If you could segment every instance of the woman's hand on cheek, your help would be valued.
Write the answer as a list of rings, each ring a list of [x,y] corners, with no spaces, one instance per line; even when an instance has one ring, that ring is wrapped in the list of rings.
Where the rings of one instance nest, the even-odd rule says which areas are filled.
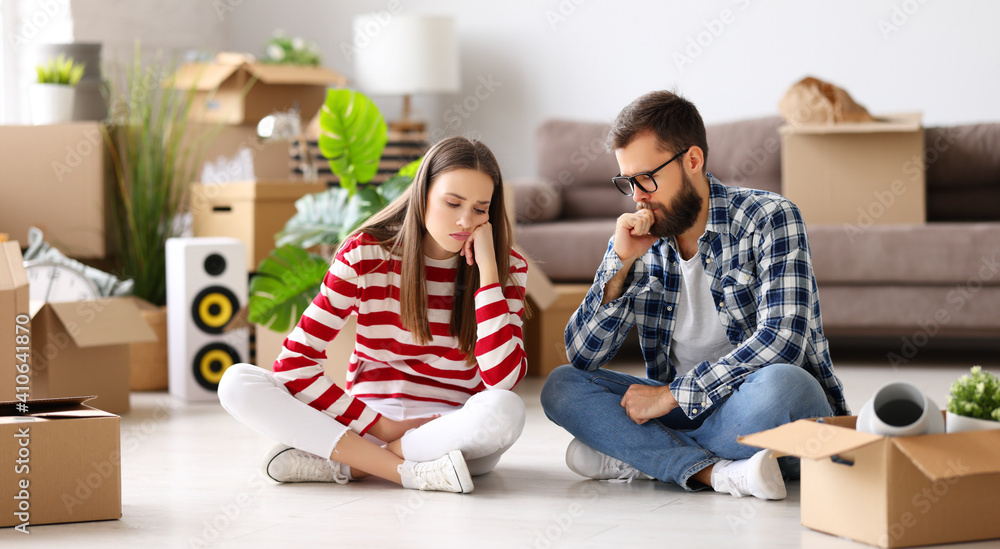
[[[476,258],[490,258],[494,257],[494,249],[491,223],[487,222],[473,229],[469,237],[464,243],[463,248],[460,254],[466,258],[467,264],[471,266],[476,262]]]

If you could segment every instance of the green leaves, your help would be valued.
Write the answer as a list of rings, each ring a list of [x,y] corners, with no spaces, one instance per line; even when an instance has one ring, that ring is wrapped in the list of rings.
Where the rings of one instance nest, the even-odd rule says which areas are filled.
[[[63,54],[59,54],[55,59],[50,58],[48,64],[36,66],[36,71],[38,78],[38,83],[57,84],[72,86],[76,86],[79,81],[82,77],[85,69],[85,63],[76,64],[72,57],[68,58]]]
[[[970,374],[964,375],[953,383],[948,398],[948,411],[956,414],[974,418],[1000,421],[1000,379],[988,372],[984,372],[980,366],[973,366]]]
[[[295,204],[297,212],[286,224],[283,230],[275,237],[278,246],[291,244],[307,248],[320,244],[336,246],[365,221],[404,193],[412,182],[412,177],[397,175],[378,186],[363,186],[353,195],[344,188],[333,188],[326,191],[305,196],[297,200]]]
[[[287,333],[320,290],[320,285],[328,269],[328,264],[322,257],[295,246],[287,245],[273,250],[270,255],[261,262],[256,275],[252,278],[250,286],[249,317],[250,322],[262,324],[273,331]]]
[[[326,100],[320,112],[320,124],[319,149],[328,160],[332,171],[341,179],[340,183],[351,195],[356,191],[358,183],[365,183],[371,180],[377,172],[378,164],[388,139],[386,122],[376,106],[369,98],[353,90],[333,89],[328,91]]]

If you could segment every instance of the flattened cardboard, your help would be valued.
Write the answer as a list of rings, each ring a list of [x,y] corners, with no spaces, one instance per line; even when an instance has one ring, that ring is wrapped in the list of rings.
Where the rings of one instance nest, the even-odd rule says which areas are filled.
[[[90,405],[116,414],[129,411],[130,367],[130,343],[140,341],[155,341],[156,335],[145,322],[137,307],[130,298],[111,298],[98,300],[64,303],[47,303],[32,317],[32,395],[38,397],[62,397],[83,394],[99,395]]]
[[[882,547],[905,547],[1000,538],[1000,522],[988,518],[983,512],[1000,508],[1000,432],[992,431],[900,437],[882,437],[853,431],[855,418],[824,418],[809,429],[810,420],[802,420],[740,438],[740,442],[802,457],[801,519],[803,525],[816,530]]]
[[[308,120],[319,110],[325,99],[327,86],[332,85],[343,87],[346,83],[346,78],[327,68],[249,63],[245,57],[229,55],[219,55],[214,63],[194,63],[181,66],[174,75],[174,87],[181,89],[195,89],[196,93],[191,109],[192,117],[205,121],[232,124],[255,124],[266,115],[287,110],[297,105],[304,121]]]
[[[845,225],[847,229],[860,231],[872,225],[889,224],[920,224],[926,222],[926,190],[923,151],[924,143],[919,112],[884,116],[879,122],[805,125],[800,127],[784,126],[779,129],[781,136],[782,194],[797,205],[807,225]]]
[[[31,364],[30,346],[18,345],[16,335],[26,335],[31,339],[30,324],[17,324],[17,315],[29,315],[29,284],[23,265],[22,256],[18,242],[14,241],[0,242],[0,333],[4,334],[0,339],[0,359],[5,366],[0,369],[0,399],[17,399],[17,377],[20,373],[16,368],[23,363]],[[22,362],[18,357],[26,355],[28,359]]]
[[[259,180],[209,184],[192,184],[191,189],[190,209],[193,219],[193,234],[197,237],[232,237],[243,241],[246,247],[246,268],[248,272],[255,272],[259,264],[275,247],[274,235],[283,229],[286,222],[296,213],[295,201],[304,195],[323,191],[327,188],[324,183],[283,180]]]
[[[46,240],[69,256],[79,258],[105,258],[113,250],[112,239],[107,231],[109,206],[106,180],[112,174],[100,122],[74,122],[70,123],[34,126],[0,125],[0,165],[3,169],[0,185],[0,232],[9,233],[12,239],[27,243],[28,230],[33,224],[44,231]]]
[[[29,414],[16,413],[15,402],[0,402],[0,438],[7,442],[0,449],[0,485],[7,496],[0,501],[0,527],[18,526],[27,521],[28,532],[33,525],[115,519],[121,518],[120,417],[82,404],[93,397],[77,397],[58,399],[30,399],[26,401]],[[20,441],[26,441],[26,457],[22,456]]]

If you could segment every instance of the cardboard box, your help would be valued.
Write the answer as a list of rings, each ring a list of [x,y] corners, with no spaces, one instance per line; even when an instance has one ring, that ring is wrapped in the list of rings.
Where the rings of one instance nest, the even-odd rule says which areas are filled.
[[[819,420],[802,420],[740,438],[741,443],[775,450],[783,454],[801,457],[801,519],[803,525],[816,530],[882,547],[904,547],[1000,538],[1000,521],[995,520],[1000,501],[1000,431],[984,431],[904,437],[887,437],[855,431],[856,417],[836,417]]]
[[[143,319],[156,336],[156,340],[148,342],[134,342],[129,345],[130,387],[131,391],[154,391],[167,390],[169,386],[168,373],[167,320],[166,307],[159,307],[139,298],[132,298]]]
[[[193,123],[189,125],[190,138],[204,153],[204,163],[215,163],[220,156],[232,160],[242,148],[248,149],[253,157],[254,178],[259,180],[280,179],[288,179],[292,172],[292,166],[288,141],[264,142],[258,137],[256,125],[225,125]],[[195,173],[200,177],[203,169],[200,165]],[[242,179],[238,177],[228,177],[227,180]]]
[[[276,181],[247,181],[212,184],[193,184],[190,191],[190,209],[193,215],[193,233],[195,237],[218,236],[234,237],[243,241],[247,248],[246,267],[248,272],[256,272],[258,264],[275,248],[274,235],[283,229],[286,222],[296,213],[295,201],[304,195],[325,190],[326,186],[320,182]]]
[[[121,517],[120,420],[116,415],[84,405],[90,396],[62,399],[30,399],[25,402],[0,402],[0,437],[4,442],[0,449],[0,486],[5,497],[0,500],[0,527],[14,527],[28,534],[33,525],[117,519]],[[21,413],[15,408],[19,404],[26,404],[29,413]]]
[[[866,123],[817,124],[781,127],[782,194],[798,206],[807,225],[828,224],[845,224],[861,230],[875,224],[895,224],[922,223],[926,222],[926,195],[923,150],[924,144],[920,113],[908,113],[884,117],[880,122]]]
[[[6,365],[0,369],[0,400],[15,400],[20,392],[27,394],[30,388],[30,342],[33,336],[31,332],[29,309],[29,288],[27,276],[23,266],[22,256],[18,242],[14,241],[0,242],[0,330],[3,335],[0,339],[0,364]]]
[[[46,240],[69,256],[81,258],[102,258],[110,254],[111,246],[106,213],[111,209],[108,202],[106,177],[110,176],[110,166],[100,122],[75,122],[74,123],[34,126],[0,125],[0,197],[0,232],[10,233],[13,239],[27,244],[27,229],[34,224],[44,231]]]
[[[525,323],[523,332],[525,347],[528,354],[528,375],[545,377],[557,367],[569,363],[564,342],[564,332],[569,319],[580,305],[591,287],[589,284],[544,284],[548,279],[536,264],[529,264],[529,302],[533,314]]]
[[[186,90],[193,88],[197,91],[190,112],[194,120],[232,124],[257,124],[261,118],[278,111],[286,111],[297,105],[304,121],[309,120],[320,108],[325,100],[327,86],[332,85],[343,87],[347,80],[341,75],[327,68],[251,63],[248,55],[218,54],[214,63],[192,63],[181,66],[175,74],[174,87]]]
[[[352,316],[347,322],[335,338],[328,346],[326,350],[327,361],[324,369],[326,374],[342,387],[344,387],[349,362],[354,350],[356,334],[356,318]],[[280,353],[287,334],[275,332],[260,325],[254,325],[256,346],[255,364],[265,369],[272,370],[274,362]]]
[[[90,405],[115,414],[129,411],[130,369],[130,343],[156,340],[156,335],[145,322],[136,305],[130,298],[109,298],[89,301],[44,304],[32,318],[32,396],[42,398],[68,397],[83,394],[97,395]]]

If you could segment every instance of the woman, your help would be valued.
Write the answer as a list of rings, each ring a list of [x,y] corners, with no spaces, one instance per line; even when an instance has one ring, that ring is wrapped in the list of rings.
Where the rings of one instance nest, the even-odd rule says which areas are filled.
[[[473,490],[472,476],[488,472],[519,436],[524,424],[524,404],[511,390],[526,373],[526,356],[521,339],[527,266],[523,258],[511,249],[512,235],[505,210],[502,178],[495,157],[484,144],[456,136],[437,143],[427,152],[408,191],[360,227],[342,246],[324,279],[321,290],[284,343],[272,373],[245,363],[228,368],[218,388],[223,406],[238,420],[281,443],[267,454],[261,468],[277,482],[316,481],[346,483],[372,474],[410,488],[468,493]],[[357,316],[357,335],[348,370],[346,392],[324,374],[325,349],[351,315]]]

